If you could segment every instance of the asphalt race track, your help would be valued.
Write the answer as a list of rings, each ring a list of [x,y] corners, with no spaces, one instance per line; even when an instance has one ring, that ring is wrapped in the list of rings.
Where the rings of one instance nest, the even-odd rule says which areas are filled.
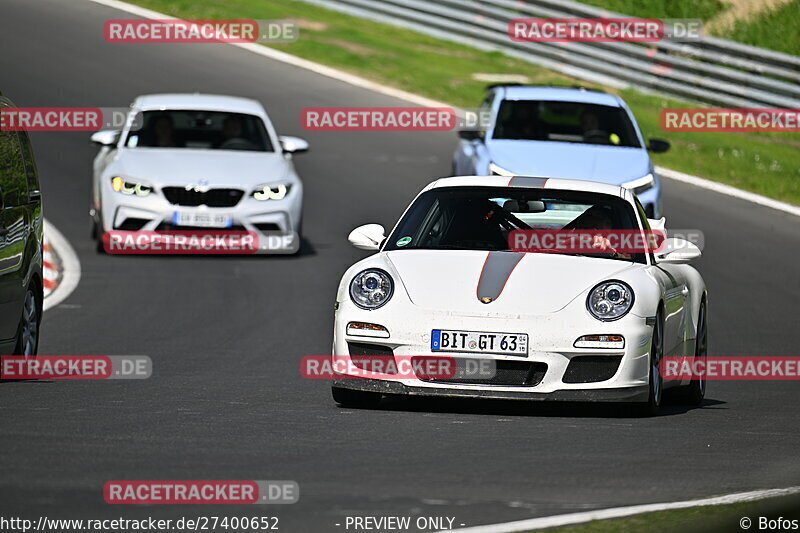
[[[454,133],[318,133],[301,131],[299,116],[304,106],[402,106],[398,101],[225,45],[107,44],[102,37],[103,20],[132,16],[82,0],[4,0],[0,22],[0,90],[19,106],[127,106],[137,94],[197,91],[254,97],[264,103],[280,133],[308,138],[312,151],[296,158],[306,191],[303,253],[296,257],[178,257],[97,255],[90,237],[88,210],[91,162],[96,151],[85,133],[35,133],[33,139],[43,185],[46,217],[70,240],[83,265],[80,286],[65,302],[45,314],[40,353],[51,355],[149,355],[155,372],[148,380],[1,383],[0,388],[0,515],[74,518],[278,515],[282,531],[338,531],[346,515],[426,515],[455,517],[455,524],[476,525],[604,507],[674,500],[800,484],[798,382],[711,382],[705,405],[695,410],[670,405],[660,418],[638,419],[617,408],[462,401],[390,401],[375,412],[337,408],[330,398],[329,382],[301,379],[298,360],[306,355],[331,353],[334,289],[344,269],[365,254],[349,246],[345,237],[354,226],[373,221],[390,227],[416,192],[428,181],[448,173],[456,138]],[[711,355],[799,355],[800,218],[679,183],[665,182],[665,206],[669,227],[702,229],[707,243],[698,266],[709,287]],[[102,484],[114,479],[291,479],[300,483],[300,502],[290,506],[114,506],[103,503]]]

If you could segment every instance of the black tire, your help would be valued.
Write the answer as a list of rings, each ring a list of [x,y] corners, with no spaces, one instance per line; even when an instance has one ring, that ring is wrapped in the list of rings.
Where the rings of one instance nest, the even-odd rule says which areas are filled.
[[[689,385],[680,388],[677,392],[676,399],[685,405],[696,406],[701,405],[705,396],[707,381],[703,376],[691,381]],[[698,321],[694,359],[707,360],[708,343],[707,322],[707,308],[705,300],[703,300],[698,311]]]
[[[332,386],[332,395],[335,402],[343,407],[368,408],[374,408],[379,404],[382,394],[374,392],[353,390]]]
[[[663,379],[660,369],[660,364],[663,357],[664,335],[664,325],[661,311],[659,310],[653,330],[649,362],[650,366],[648,384],[648,400],[638,405],[638,411],[641,416],[656,416],[659,412],[661,408],[663,397]]]
[[[29,357],[35,357],[38,352],[39,332],[41,323],[42,311],[42,307],[38,297],[33,287],[28,287],[23,302],[22,314],[18,328],[17,339],[14,351],[14,355],[19,355]]]

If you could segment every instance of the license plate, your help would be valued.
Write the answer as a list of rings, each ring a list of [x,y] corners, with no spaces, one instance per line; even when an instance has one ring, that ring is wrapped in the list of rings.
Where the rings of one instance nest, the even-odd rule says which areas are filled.
[[[173,224],[177,226],[190,226],[216,228],[224,228],[231,227],[233,221],[232,216],[226,214],[193,212],[184,212],[176,211],[173,215]]]
[[[431,351],[485,353],[524,356],[528,354],[528,334],[520,334],[485,332],[477,332],[450,330],[432,330],[431,341]]]

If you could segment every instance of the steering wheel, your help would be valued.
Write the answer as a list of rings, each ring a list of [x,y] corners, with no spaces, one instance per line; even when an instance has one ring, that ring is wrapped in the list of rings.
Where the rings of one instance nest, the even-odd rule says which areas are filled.
[[[239,137],[229,139],[220,144],[219,149],[246,150],[251,150],[257,147],[250,141],[244,138],[237,138]]]

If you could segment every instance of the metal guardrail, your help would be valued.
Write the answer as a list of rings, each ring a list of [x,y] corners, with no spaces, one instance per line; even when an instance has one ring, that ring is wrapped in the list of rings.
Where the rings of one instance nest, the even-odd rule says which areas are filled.
[[[761,107],[800,108],[800,57],[767,50],[705,35],[699,41],[685,42],[666,40],[655,43],[559,43],[513,42],[508,35],[508,22],[515,18],[565,18],[626,17],[620,14],[566,0],[302,0],[349,14],[410,29],[436,37],[469,45],[484,50],[499,50],[509,55],[579,79],[619,88],[632,86],[715,106],[756,108]]]

